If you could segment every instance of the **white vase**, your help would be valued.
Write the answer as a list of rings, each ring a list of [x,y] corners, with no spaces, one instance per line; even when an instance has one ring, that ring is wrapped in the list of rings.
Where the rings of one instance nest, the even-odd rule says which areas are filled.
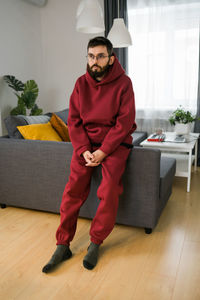
[[[191,131],[191,123],[184,124],[180,123],[176,123],[175,126],[175,130],[173,131],[175,131],[177,135],[188,135]]]

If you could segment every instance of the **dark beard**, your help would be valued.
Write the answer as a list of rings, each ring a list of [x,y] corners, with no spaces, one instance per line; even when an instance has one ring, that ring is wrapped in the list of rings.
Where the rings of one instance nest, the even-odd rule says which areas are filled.
[[[108,72],[110,68],[109,62],[103,67],[101,67],[97,64],[95,64],[90,67],[88,63],[87,66],[87,70],[90,75],[93,79],[98,80],[97,78],[105,76]],[[96,66],[101,69],[100,70],[100,71],[95,70],[94,72],[92,69],[95,65]]]

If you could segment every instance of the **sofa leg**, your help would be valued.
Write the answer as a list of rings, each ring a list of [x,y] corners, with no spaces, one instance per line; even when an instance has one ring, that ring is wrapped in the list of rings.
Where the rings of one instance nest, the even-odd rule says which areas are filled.
[[[6,204],[0,204],[0,206],[2,209],[6,208]]]
[[[151,234],[152,232],[152,228],[145,228],[145,233],[147,234]]]

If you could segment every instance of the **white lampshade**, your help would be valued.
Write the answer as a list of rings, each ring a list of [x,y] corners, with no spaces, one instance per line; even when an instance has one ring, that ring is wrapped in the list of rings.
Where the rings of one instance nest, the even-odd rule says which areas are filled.
[[[132,45],[131,35],[125,25],[124,20],[123,18],[118,18],[114,19],[113,25],[107,37],[112,43],[114,48],[118,48],[127,47],[131,45]]]
[[[105,27],[104,23],[103,12],[99,3],[98,0],[82,0],[77,10],[77,19],[76,30],[83,33],[101,33],[105,31]]]

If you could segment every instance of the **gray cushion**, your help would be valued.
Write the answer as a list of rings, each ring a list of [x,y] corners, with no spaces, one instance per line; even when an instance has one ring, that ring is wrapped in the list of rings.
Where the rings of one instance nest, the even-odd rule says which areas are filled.
[[[4,122],[10,138],[23,139],[23,138],[19,131],[18,132],[17,126],[22,126],[27,125],[27,123],[24,118],[23,118],[20,116],[10,116],[10,115],[4,119]]]
[[[8,132],[8,134],[10,138],[23,139],[23,137],[19,131],[18,132],[17,126],[23,126],[31,124],[47,123],[50,119],[50,117],[46,115],[34,116],[29,116],[19,115],[13,116],[15,115],[10,115],[4,119],[5,125]]]
[[[64,110],[56,112],[54,113],[59,117],[67,124],[68,115],[69,111],[69,109],[64,109]],[[51,112],[46,114],[46,115],[50,116],[51,118],[52,114]]]
[[[48,123],[50,119],[50,116],[45,115],[33,116],[27,116],[21,115],[19,116],[25,120],[27,124],[41,124]]]
[[[67,109],[57,112],[54,113],[59,117],[67,124],[68,115],[69,109]]]

